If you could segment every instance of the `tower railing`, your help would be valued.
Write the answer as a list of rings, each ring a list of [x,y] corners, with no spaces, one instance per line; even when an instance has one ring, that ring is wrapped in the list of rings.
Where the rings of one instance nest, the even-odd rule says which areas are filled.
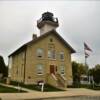
[[[41,19],[37,20],[37,24],[41,23],[43,21],[52,21],[50,20],[46,20],[48,19],[39,18]],[[54,18],[53,16],[52,22],[58,23],[58,18]]]

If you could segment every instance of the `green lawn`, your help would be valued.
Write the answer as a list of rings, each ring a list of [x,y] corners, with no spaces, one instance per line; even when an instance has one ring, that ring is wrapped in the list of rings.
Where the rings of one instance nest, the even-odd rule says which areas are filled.
[[[18,93],[18,91],[19,93],[18,89],[8,87],[4,86],[1,86],[0,84],[0,93]],[[24,92],[25,91],[21,91],[19,92]]]
[[[26,88],[33,90],[40,91],[41,91],[41,86],[37,85],[32,84],[34,85],[27,85],[20,83],[19,84],[20,86]],[[64,91],[60,89],[59,89],[47,84],[45,84],[44,87],[44,91],[46,92],[59,91]],[[19,83],[13,81],[12,80],[11,85],[13,85],[17,86],[18,84]]]

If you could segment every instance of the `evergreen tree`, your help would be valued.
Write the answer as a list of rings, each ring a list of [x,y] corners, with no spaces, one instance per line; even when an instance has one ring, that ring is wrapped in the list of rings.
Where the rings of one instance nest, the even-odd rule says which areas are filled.
[[[4,60],[2,56],[0,56],[0,73],[4,76],[2,77],[7,77],[8,73],[8,68],[5,64]]]

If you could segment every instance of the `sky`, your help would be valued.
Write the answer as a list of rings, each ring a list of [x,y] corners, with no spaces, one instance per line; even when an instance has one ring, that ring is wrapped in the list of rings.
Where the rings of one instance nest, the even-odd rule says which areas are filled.
[[[15,50],[25,43],[26,43],[31,40],[32,40],[32,34],[34,33],[38,35],[39,37],[39,30],[37,27],[37,21],[40,17],[41,19],[41,14],[47,11],[51,12],[55,15],[54,16],[58,18],[59,22],[59,28],[58,26],[57,31],[76,51],[76,53],[72,54],[72,60],[74,60],[80,63],[84,63],[84,47],[83,43],[86,42],[93,52],[89,52],[90,55],[87,60],[87,63],[91,69],[93,67],[97,64],[100,64],[100,46],[99,48],[100,38],[99,36],[100,32],[100,1],[98,0],[84,0],[86,1],[80,0],[50,0],[24,0],[1,0],[0,3],[0,56],[1,54],[4,58],[6,64],[8,64],[8,55],[9,55]]]

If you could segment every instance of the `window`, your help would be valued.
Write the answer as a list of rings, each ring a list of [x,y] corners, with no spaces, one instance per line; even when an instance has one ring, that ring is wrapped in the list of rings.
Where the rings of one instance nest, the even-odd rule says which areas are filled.
[[[52,54],[51,50],[48,50],[48,58],[51,58]]]
[[[63,76],[65,73],[65,69],[63,65],[61,65],[60,68],[60,72]]]
[[[38,64],[37,67],[37,73],[38,75],[42,75],[43,73],[43,65],[42,64]]]
[[[48,58],[52,59],[56,59],[56,55],[55,50],[48,50]]]
[[[64,60],[64,52],[60,52],[60,60]]]
[[[55,50],[52,50],[52,59],[56,59],[56,55]]]
[[[50,38],[50,42],[53,42],[53,40],[54,39]]]
[[[42,58],[43,56],[43,49],[39,48],[37,50],[37,56],[38,58]]]

